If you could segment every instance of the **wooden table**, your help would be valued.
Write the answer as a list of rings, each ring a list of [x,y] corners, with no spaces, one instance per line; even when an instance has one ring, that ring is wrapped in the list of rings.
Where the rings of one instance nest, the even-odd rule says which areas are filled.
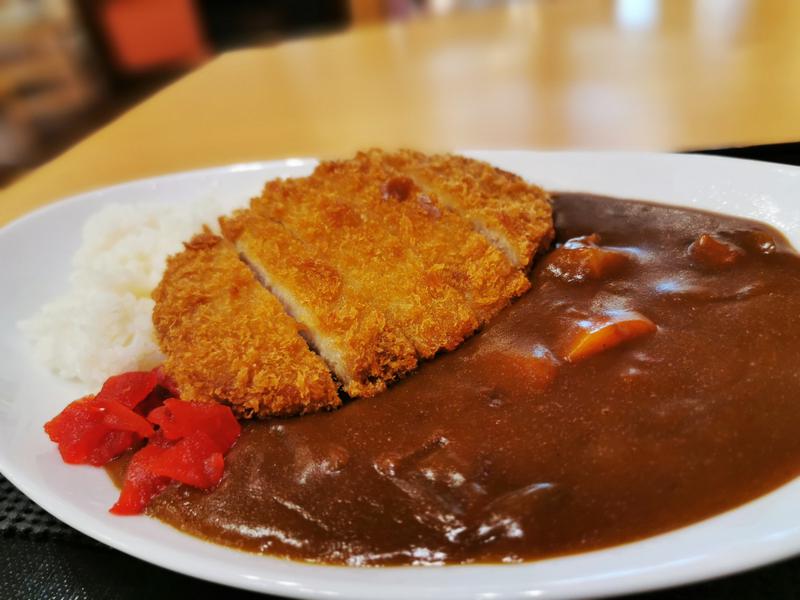
[[[340,34],[292,41],[272,47],[225,53],[161,92],[0,194],[0,224],[56,198],[106,184],[172,171],[243,161],[292,156],[336,156],[369,146],[410,146],[425,150],[464,148],[614,148],[666,150],[779,142],[800,139],[800,2],[793,0],[697,0],[540,0],[488,10],[417,19],[404,23],[355,28]]]

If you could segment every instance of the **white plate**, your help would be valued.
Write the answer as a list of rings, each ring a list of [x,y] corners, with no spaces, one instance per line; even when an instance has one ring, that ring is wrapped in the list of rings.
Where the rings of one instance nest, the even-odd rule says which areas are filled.
[[[249,164],[185,173],[125,184],[81,195],[46,207],[0,230],[0,441],[0,471],[32,499],[61,520],[100,541],[136,557],[185,574],[242,588],[302,598],[551,598],[611,595],[691,582],[754,567],[800,552],[800,479],[738,509],[670,533],[610,549],[525,564],[440,567],[359,568],[316,566],[243,553],[201,541],[146,517],[113,517],[107,511],[117,494],[103,470],[64,465],[41,429],[44,422],[83,391],[76,385],[62,382],[34,363],[14,324],[66,287],[69,259],[79,244],[79,232],[84,219],[106,202],[179,202],[215,194],[245,198],[256,193],[267,178],[305,174],[315,162],[296,159],[279,162]],[[800,242],[800,168],[712,157],[622,153],[544,153],[517,151],[469,153],[552,189],[590,192],[667,202],[759,219],[780,228],[797,247]]]

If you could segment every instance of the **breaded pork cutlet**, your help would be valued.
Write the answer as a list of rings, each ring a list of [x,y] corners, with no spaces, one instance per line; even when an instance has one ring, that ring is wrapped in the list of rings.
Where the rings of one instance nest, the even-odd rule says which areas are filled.
[[[349,160],[322,162],[309,177],[270,181],[248,209],[220,219],[225,240],[206,231],[189,242],[183,252],[171,258],[155,297],[154,321],[161,348],[167,356],[166,370],[176,381],[182,396],[189,400],[214,400],[231,404],[240,416],[275,416],[307,413],[341,404],[329,368],[344,391],[352,397],[373,395],[441,350],[452,350],[530,285],[525,272],[535,254],[553,238],[552,215],[547,194],[519,178],[478,161],[452,156],[427,156],[409,151],[388,153],[373,149]]]
[[[392,230],[411,248],[428,273],[434,273],[459,292],[480,326],[488,321],[513,298],[520,295],[531,286],[526,276],[484,237],[474,231],[470,222],[440,203],[436,195],[424,192],[412,179],[393,167],[383,153],[359,153],[355,158],[343,161],[323,162],[315,171],[313,177],[323,179],[354,198],[359,210],[375,213],[386,229]]]
[[[428,194],[435,196],[440,203],[460,214],[472,224],[474,228],[505,254],[516,267],[525,269],[537,252],[548,246],[554,235],[551,206],[548,194],[540,188],[526,182],[519,176],[494,167],[484,162],[455,155],[428,155],[408,150],[388,153],[380,150],[372,150],[368,152],[372,160],[387,162],[410,177]]]
[[[346,278],[326,260],[324,254],[309,252],[308,246],[290,234],[283,226],[252,211],[237,211],[231,218],[220,219],[223,235],[234,243],[239,253],[252,267],[263,284],[281,301],[288,313],[302,325],[301,333],[329,366],[349,396],[373,396],[386,388],[386,384],[416,367],[417,362],[414,347],[400,331],[389,323],[384,314],[373,306],[370,296],[351,286]]]
[[[314,255],[324,257],[372,307],[386,316],[387,323],[404,334],[421,358],[429,358],[442,349],[453,349],[475,330],[479,322],[459,292],[448,283],[449,273],[420,258],[404,233],[411,226],[400,212],[390,211],[381,196],[382,181],[358,178],[354,180],[347,175],[340,177],[315,176],[299,179],[277,180],[266,183],[262,196],[251,201],[251,210],[265,218],[280,223]]]
[[[206,230],[185,244],[185,250],[169,258],[162,281],[153,293],[155,304],[153,320],[159,344],[166,356],[165,369],[176,383],[182,399],[193,401],[216,401],[230,405],[237,414],[244,417],[302,414],[339,406],[340,402],[334,383],[324,362],[311,351],[298,333],[298,326],[284,311],[277,299],[260,285],[231,244]]]

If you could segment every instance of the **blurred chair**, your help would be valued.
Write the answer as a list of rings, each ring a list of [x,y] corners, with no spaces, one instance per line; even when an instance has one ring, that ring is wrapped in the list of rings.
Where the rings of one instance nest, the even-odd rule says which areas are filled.
[[[83,49],[67,5],[62,1],[0,0],[0,166],[24,164],[34,152],[40,130],[90,105],[97,96],[98,87],[83,63]]]
[[[99,19],[108,45],[119,68],[130,73],[143,72],[162,67],[193,67],[211,55],[204,38],[193,0],[108,0],[98,5]]]

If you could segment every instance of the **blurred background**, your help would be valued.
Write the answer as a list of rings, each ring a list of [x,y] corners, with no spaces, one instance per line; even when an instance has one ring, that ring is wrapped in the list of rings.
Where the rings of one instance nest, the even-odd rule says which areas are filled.
[[[428,41],[406,48],[409,37],[387,35],[393,48],[375,43],[399,74],[394,83],[418,81],[402,73],[405,57],[429,53],[425,67],[437,78],[432,87],[452,87],[447,81],[466,70],[481,78],[489,72],[500,84],[475,91],[481,110],[469,107],[470,97],[457,87],[442,99],[458,98],[458,106],[436,107],[437,93],[426,100],[444,123],[486,130],[481,138],[499,144],[519,144],[514,131],[533,131],[527,138],[562,140],[570,146],[616,146],[620,123],[627,123],[630,145],[648,147],[677,124],[700,137],[707,130],[726,130],[722,115],[702,109],[703,99],[714,93],[734,115],[761,113],[751,127],[731,122],[730,128],[762,127],[759,131],[782,130],[782,117],[774,111],[759,110],[761,101],[751,88],[754,82],[774,87],[770,102],[793,113],[800,98],[792,98],[800,73],[773,73],[779,63],[797,65],[784,55],[787,43],[800,53],[800,23],[793,29],[786,19],[800,20],[799,0],[423,0],[0,0],[0,186],[50,159],[139,102],[224,51],[277,44],[303,36],[316,36],[393,21],[414,21],[456,13],[484,13],[492,18],[463,21],[450,40],[446,24],[433,35],[445,34],[439,47]],[[509,106],[519,123],[480,121],[498,106]],[[580,135],[556,121],[533,117],[553,113],[549,104],[557,105]],[[363,77],[379,78],[367,56],[355,58]],[[560,25],[554,30],[539,23],[543,12],[528,10],[535,4]],[[696,105],[675,82],[688,82],[697,90]],[[611,47],[620,62],[601,65],[603,52]],[[769,41],[773,22],[781,45]],[[731,66],[744,67],[746,78],[738,78]],[[641,42],[657,34],[659,46]],[[312,81],[304,93],[314,93]],[[377,94],[373,103],[387,101]],[[775,75],[783,78],[775,88]],[[695,68],[701,58],[704,70]],[[320,69],[319,55],[313,68]]]
[[[426,2],[368,2],[333,0],[0,0],[0,184],[52,157],[136,103],[223,50],[272,44],[285,38],[345,28],[355,21],[366,22],[427,10]]]
[[[289,38],[340,30],[351,26],[498,4],[487,0],[83,0],[0,0],[0,185],[51,158],[157,90],[221,52],[232,49],[273,44]]]

